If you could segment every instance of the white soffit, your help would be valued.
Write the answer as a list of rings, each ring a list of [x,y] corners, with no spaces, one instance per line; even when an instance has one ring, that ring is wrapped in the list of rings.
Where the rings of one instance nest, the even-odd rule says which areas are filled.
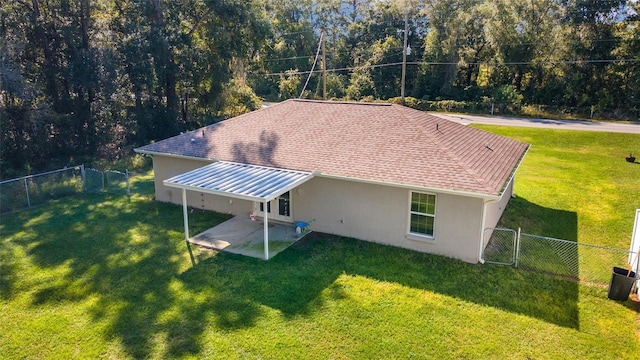
[[[163,181],[165,186],[247,200],[254,201],[269,201],[287,192],[309,180],[313,177],[313,173],[230,162],[220,161],[186,172]]]

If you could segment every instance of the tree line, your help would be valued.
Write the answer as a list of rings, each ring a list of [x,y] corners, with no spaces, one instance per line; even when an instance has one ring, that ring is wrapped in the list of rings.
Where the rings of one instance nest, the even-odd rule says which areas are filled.
[[[527,104],[615,109],[637,117],[640,111],[640,7],[637,0],[380,0],[16,0],[0,3],[0,166],[5,170],[47,169],[53,159],[116,158],[129,155],[132,147],[259,108],[262,100],[277,101],[295,97],[321,98],[325,88],[327,98],[355,100],[386,100],[399,96],[406,21],[407,50],[406,95],[419,100],[495,101],[505,104]],[[324,56],[317,58],[321,36],[324,41]],[[319,68],[326,68],[326,83],[322,83]],[[314,62],[316,72],[308,76]]]

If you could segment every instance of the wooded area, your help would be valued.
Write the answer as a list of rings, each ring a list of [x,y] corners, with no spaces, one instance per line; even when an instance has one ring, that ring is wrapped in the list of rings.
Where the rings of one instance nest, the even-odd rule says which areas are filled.
[[[453,100],[483,103],[491,102],[503,106],[540,105],[605,109],[637,119],[640,114],[640,6],[637,0],[388,0],[384,1],[338,0],[15,0],[0,2],[0,117],[1,125],[0,164],[3,173],[47,168],[53,159],[88,158],[97,157],[113,159],[130,154],[131,147],[159,139],[258,108],[262,100],[279,101],[294,97],[321,98],[323,90],[319,68],[326,66],[326,97],[353,100],[384,100],[400,96],[405,17],[407,21],[407,40],[406,95],[420,100]],[[303,89],[319,48],[323,33],[326,64],[318,63],[303,93]]]

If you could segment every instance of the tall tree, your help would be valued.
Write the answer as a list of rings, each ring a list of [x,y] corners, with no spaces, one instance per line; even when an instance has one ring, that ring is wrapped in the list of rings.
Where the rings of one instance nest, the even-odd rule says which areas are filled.
[[[570,52],[577,61],[564,68],[564,76],[567,87],[566,105],[581,106],[594,106],[607,107],[616,105],[612,102],[611,89],[608,85],[611,75],[609,63],[600,61],[611,59],[613,51],[618,43],[614,32],[615,24],[619,19],[620,11],[626,0],[602,0],[598,1],[576,0],[562,0],[565,10],[565,20],[569,24],[567,40],[571,43]]]
[[[301,71],[309,71],[313,63],[320,34],[314,31],[312,19],[312,2],[308,0],[301,1],[289,0],[270,0],[265,2],[265,8],[266,16],[271,19],[270,24],[271,31],[269,36],[263,44],[253,66],[255,72],[263,72],[276,74],[268,77],[256,77],[251,80],[258,93],[273,100],[282,100],[294,95],[300,95],[301,87],[292,91],[289,76],[282,76],[285,72],[289,74]],[[307,88],[314,88],[317,79],[313,77],[313,81]],[[280,88],[289,90],[281,93]],[[281,86],[282,81],[288,82]]]
[[[483,20],[481,12],[476,11],[477,1],[473,0],[460,1],[446,0],[439,0],[430,3],[425,10],[425,14],[429,20],[429,30],[425,37],[425,51],[422,60],[427,64],[422,67],[422,90],[428,98],[454,96],[456,82],[458,75],[458,64],[461,60],[461,56],[467,53],[475,53],[479,55],[484,43],[482,31],[476,34],[467,34],[466,30],[474,30],[474,21],[476,17]],[[481,20],[475,24],[481,24]]]

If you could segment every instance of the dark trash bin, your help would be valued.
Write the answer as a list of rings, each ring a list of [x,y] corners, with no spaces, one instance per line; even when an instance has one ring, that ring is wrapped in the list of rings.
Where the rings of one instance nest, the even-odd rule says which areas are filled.
[[[613,271],[612,276],[609,287],[608,298],[613,300],[620,301],[626,301],[628,298],[636,276],[635,272],[626,269],[615,267],[613,267]]]

